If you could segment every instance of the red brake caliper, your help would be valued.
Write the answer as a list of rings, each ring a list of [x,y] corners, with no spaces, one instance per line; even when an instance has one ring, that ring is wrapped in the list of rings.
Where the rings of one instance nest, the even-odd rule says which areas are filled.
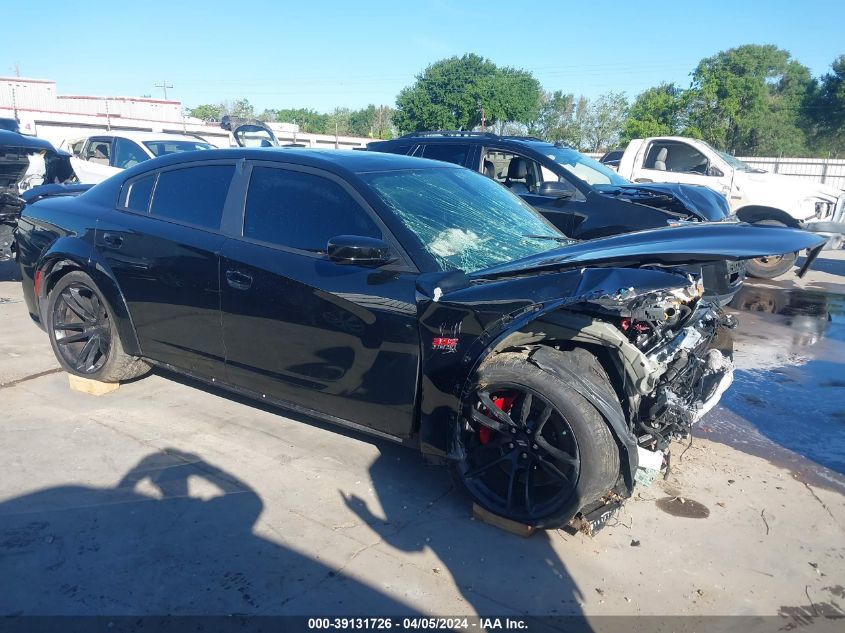
[[[496,407],[505,412],[509,412],[513,405],[516,396],[499,396],[497,397],[493,397],[492,400]],[[487,426],[480,426],[478,432],[480,444],[484,445],[487,444],[492,438],[495,432]]]

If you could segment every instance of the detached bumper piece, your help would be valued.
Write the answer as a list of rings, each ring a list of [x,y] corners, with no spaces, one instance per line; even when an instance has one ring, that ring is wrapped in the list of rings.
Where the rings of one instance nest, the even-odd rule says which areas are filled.
[[[801,227],[808,231],[827,238],[827,242],[824,246],[824,250],[835,250],[841,248],[845,242],[845,222],[825,221],[819,221],[817,222],[810,222]]]

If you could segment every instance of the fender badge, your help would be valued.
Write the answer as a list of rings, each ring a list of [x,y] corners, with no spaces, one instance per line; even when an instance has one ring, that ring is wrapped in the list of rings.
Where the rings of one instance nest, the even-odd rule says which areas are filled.
[[[456,351],[457,346],[458,342],[458,338],[434,337],[432,343],[432,348],[436,350]]]

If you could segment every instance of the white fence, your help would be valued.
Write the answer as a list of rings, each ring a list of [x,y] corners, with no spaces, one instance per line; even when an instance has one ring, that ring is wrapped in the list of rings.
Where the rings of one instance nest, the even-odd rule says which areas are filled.
[[[845,159],[800,158],[780,157],[737,157],[753,167],[780,174],[805,180],[826,184],[845,191]],[[604,154],[589,152],[586,154],[598,160]]]
[[[792,158],[782,157],[740,157],[741,160],[756,168],[763,169],[770,172],[794,177],[809,181],[822,183],[845,190],[845,159]]]

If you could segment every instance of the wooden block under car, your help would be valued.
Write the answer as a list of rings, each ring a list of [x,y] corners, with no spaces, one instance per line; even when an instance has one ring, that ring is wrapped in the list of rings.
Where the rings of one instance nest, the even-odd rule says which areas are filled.
[[[73,390],[95,396],[101,396],[111,392],[115,391],[120,387],[120,383],[106,383],[78,376],[72,374],[68,374],[69,387]]]
[[[478,519],[488,524],[508,532],[525,538],[529,537],[535,533],[536,529],[535,527],[520,523],[494,514],[474,503],[473,506],[473,516]]]

